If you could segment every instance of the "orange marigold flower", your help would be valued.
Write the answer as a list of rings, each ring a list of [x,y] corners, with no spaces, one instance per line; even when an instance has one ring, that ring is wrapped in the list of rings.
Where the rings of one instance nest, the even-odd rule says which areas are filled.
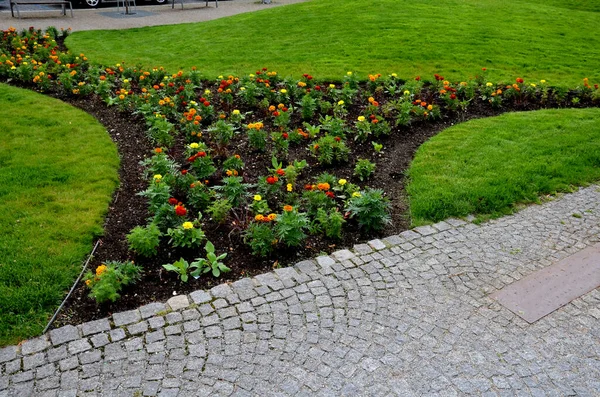
[[[278,214],[272,213],[268,215],[267,218],[270,221],[272,221],[276,219],[277,215]]]
[[[330,187],[329,183],[325,183],[327,182],[323,183],[319,183],[317,186],[318,189],[322,191],[326,191],[330,189]]]
[[[289,212],[293,211],[293,207],[290,205],[285,205],[283,208],[284,211]]]
[[[157,154],[159,154],[163,152],[162,148],[158,147],[154,149],[154,152]]]
[[[262,221],[266,218],[261,214],[259,214],[255,216],[255,220],[258,221]]]
[[[273,105],[269,106],[268,110],[271,112],[275,111],[276,109],[277,108]]]
[[[107,266],[103,264],[101,264],[96,270],[96,276],[100,276],[101,275],[107,270]]]

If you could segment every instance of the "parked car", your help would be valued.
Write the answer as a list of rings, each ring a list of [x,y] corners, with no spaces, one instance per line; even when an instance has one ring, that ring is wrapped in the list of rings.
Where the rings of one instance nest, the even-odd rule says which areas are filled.
[[[83,5],[85,7],[92,8],[96,8],[100,6],[101,4],[110,3],[114,3],[118,1],[116,0],[79,0],[79,4]],[[154,4],[164,4],[169,2],[169,0],[151,0],[146,2],[150,2]],[[140,3],[144,1],[145,0],[141,0]],[[136,3],[137,5],[137,0]]]

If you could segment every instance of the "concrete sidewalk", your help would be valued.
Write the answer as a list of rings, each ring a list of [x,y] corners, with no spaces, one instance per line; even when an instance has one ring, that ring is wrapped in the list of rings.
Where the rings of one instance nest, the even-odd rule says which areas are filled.
[[[0,350],[0,396],[445,396],[600,396],[600,288],[596,288],[531,325],[496,302],[489,295],[600,240],[600,187],[592,186],[553,201],[529,207],[519,213],[478,226],[458,220],[449,220],[364,244],[254,277],[154,303],[101,320],[52,330],[47,335]]]
[[[31,26],[42,29],[52,26],[59,28],[70,28],[74,31],[109,29],[123,29],[149,26],[199,22],[211,20],[243,13],[257,11],[290,4],[303,2],[307,0],[275,0],[268,4],[264,4],[256,0],[242,0],[220,1],[217,8],[212,0],[206,8],[205,1],[199,1],[185,0],[183,10],[180,3],[176,3],[173,10],[171,4],[141,6],[142,0],[137,1],[138,6],[134,15],[126,15],[117,11],[116,2],[111,7],[105,6],[98,9],[74,9],[74,18],[70,18],[68,10],[66,16],[61,15],[60,7],[38,6],[24,6],[21,19],[11,17],[9,0],[0,1],[0,29],[5,30],[10,27],[14,27],[20,30],[29,28]]]

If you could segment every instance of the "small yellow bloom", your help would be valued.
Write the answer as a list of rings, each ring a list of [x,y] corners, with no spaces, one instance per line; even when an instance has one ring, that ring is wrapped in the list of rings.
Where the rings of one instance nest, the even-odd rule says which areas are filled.
[[[490,87],[494,85],[490,82],[487,82],[486,85],[488,87]]]
[[[159,181],[163,178],[162,175],[158,174],[157,174],[153,176],[154,180],[158,182]]]
[[[354,192],[352,195],[352,197],[361,197],[361,193],[359,192]]]
[[[123,82],[124,83],[129,83],[129,80],[128,79],[124,79]]]
[[[251,78],[255,77],[255,75],[253,74],[249,74],[250,79]]]
[[[199,144],[195,142],[192,143],[188,146],[192,149],[197,149],[199,146]]]
[[[338,103],[339,107],[340,106],[344,105],[344,101],[342,100],[341,99]]]
[[[224,76],[220,75],[219,74],[218,79],[223,79],[223,77]]]
[[[334,84],[330,84],[329,87],[330,89],[334,89],[335,87],[335,85]]]
[[[427,108],[430,112],[433,108],[433,105],[430,104],[430,106],[429,104]]]
[[[99,276],[103,274],[107,269],[107,266],[103,264],[96,269],[96,275]]]
[[[402,93],[405,95],[410,95],[410,91],[408,90],[406,90]]]
[[[91,280],[89,279],[85,281],[86,286],[89,286],[91,284]]]
[[[391,76],[395,78],[397,78],[397,74],[396,73],[392,73]]]
[[[241,112],[237,109],[234,109],[232,112],[233,115],[239,115],[240,113]]]
[[[293,185],[290,183],[288,183],[286,187],[288,192],[292,192],[293,190]]]
[[[253,199],[256,201],[261,201],[262,199],[261,195],[260,195],[256,194],[258,195],[254,195]]]
[[[338,184],[342,186],[344,186],[347,182],[347,180],[343,179],[339,179]]]
[[[282,89],[281,88],[280,93],[285,94],[287,93],[287,90],[286,89]]]
[[[535,88],[537,85],[533,83],[529,84],[532,85],[530,86]]]
[[[194,227],[193,223],[188,221],[189,222],[184,222],[182,225],[183,229],[190,230],[188,229],[193,229]]]
[[[240,91],[244,91],[247,89],[244,87],[240,87]]]
[[[350,71],[348,71],[347,74],[348,76],[352,76],[350,75],[354,74]]]
[[[361,122],[365,121],[365,117],[361,115],[361,116],[358,117],[358,121]]]
[[[545,84],[546,82],[546,80],[541,80],[540,83]]]

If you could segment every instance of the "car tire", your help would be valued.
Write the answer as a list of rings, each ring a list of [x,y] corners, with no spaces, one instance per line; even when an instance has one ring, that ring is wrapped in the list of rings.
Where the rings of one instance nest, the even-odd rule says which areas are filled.
[[[153,0],[153,3],[159,5],[168,4],[169,2],[169,0]]]
[[[89,8],[96,8],[100,6],[101,0],[85,0],[81,3],[84,5]]]

